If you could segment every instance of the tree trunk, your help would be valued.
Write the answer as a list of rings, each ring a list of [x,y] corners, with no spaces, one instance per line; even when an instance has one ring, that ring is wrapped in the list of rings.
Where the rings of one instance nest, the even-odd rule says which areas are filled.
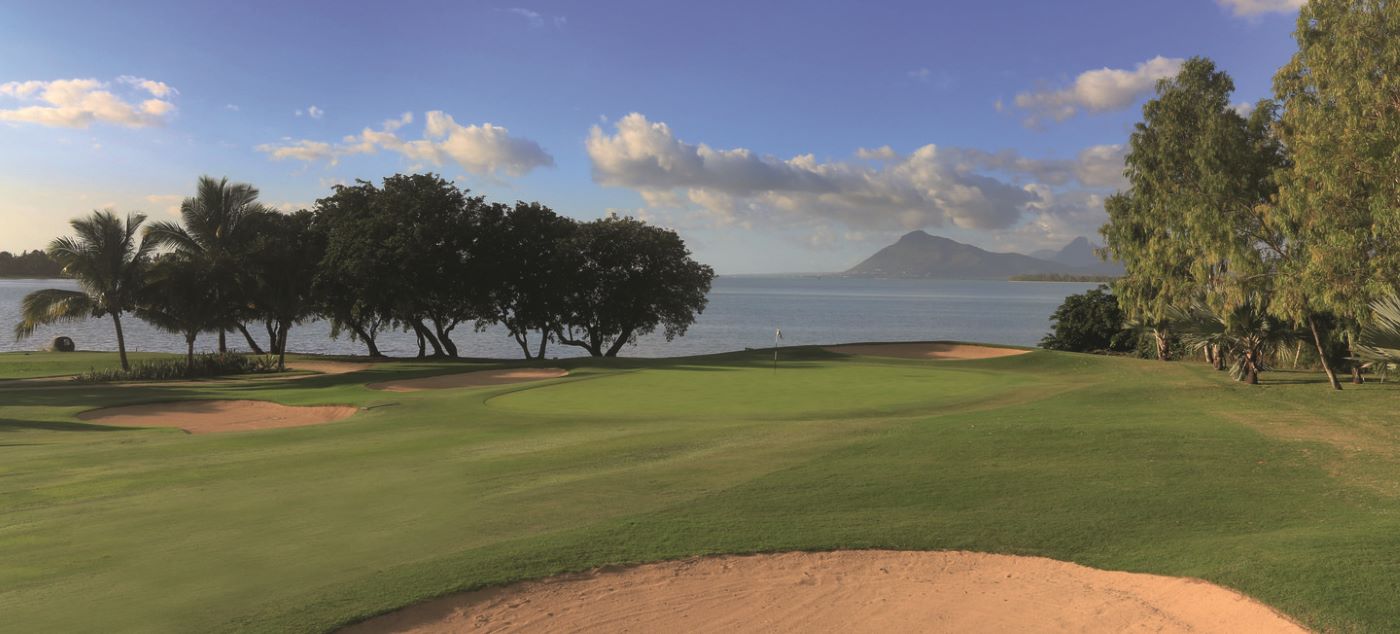
[[[1259,372],[1258,352],[1252,350],[1246,352],[1244,357],[1245,373],[1245,383],[1251,385],[1259,385],[1259,380],[1258,376]]]
[[[286,342],[290,326],[290,322],[282,322],[279,326],[278,364],[278,372],[285,371]]]
[[[383,356],[380,352],[378,348],[374,337],[359,324],[350,324],[351,329],[355,332],[359,339],[367,345],[368,353],[371,358],[378,358]]]
[[[256,354],[263,355],[264,353],[263,349],[258,345],[247,329],[245,324],[240,322],[237,326],[238,329],[244,337],[251,350]]]
[[[264,326],[268,336],[269,342],[269,353],[273,354],[277,354],[277,333],[275,327],[274,322],[270,320],[264,320]]]
[[[455,324],[444,329],[438,320],[433,319],[433,324],[436,331],[438,340],[450,358],[458,358],[458,350],[455,343],[450,338],[450,332],[455,326]]]
[[[545,359],[546,348],[549,340],[549,334],[548,330],[541,329],[541,338],[538,351],[538,354],[536,358],[541,360]],[[527,351],[527,357],[528,355],[528,349]]]
[[[1342,387],[1328,361],[1315,318],[1310,315],[1308,318],[1308,322],[1319,356],[1319,360],[1326,374],[1330,384],[1334,390],[1341,390]]]
[[[1156,346],[1157,356],[1158,361],[1165,361],[1169,360],[1169,336],[1168,331],[1164,328],[1161,329],[1153,328],[1153,334]]]
[[[220,353],[227,353],[226,328],[220,327],[218,331],[218,349]]]
[[[527,333],[512,333],[513,337],[522,350],[524,355],[524,358],[528,360],[533,358],[528,344]]]
[[[410,325],[434,350],[433,357],[444,357],[444,352],[441,344],[429,329],[417,318],[409,318]]]
[[[123,329],[119,313],[113,312],[112,316],[114,323],[119,351],[120,364],[123,371],[129,371],[130,369],[126,352]]]
[[[605,355],[607,358],[616,357],[621,348],[630,340],[633,330],[630,328],[625,328],[619,335],[607,351]]]
[[[187,334],[186,338],[187,346],[187,369],[192,373],[194,365],[194,350],[195,336],[193,335]]]
[[[1347,338],[1348,350],[1352,358],[1349,362],[1351,374],[1351,382],[1354,384],[1364,384],[1365,381],[1362,372],[1361,362],[1356,359],[1357,356],[1353,338],[1349,332]]]

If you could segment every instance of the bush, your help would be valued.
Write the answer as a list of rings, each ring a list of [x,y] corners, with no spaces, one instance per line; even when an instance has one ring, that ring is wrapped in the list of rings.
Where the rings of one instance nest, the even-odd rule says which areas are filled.
[[[75,377],[75,381],[87,383],[140,380],[175,380],[246,374],[273,373],[278,372],[276,356],[267,355],[247,355],[231,353],[209,353],[195,356],[192,365],[182,358],[175,358],[137,362],[125,371],[119,369],[105,370],[94,369]]]
[[[55,352],[71,352],[75,351],[75,344],[73,340],[66,336],[58,336],[53,339],[51,343],[50,349]]]
[[[1137,338],[1133,331],[1124,327],[1124,315],[1115,298],[1105,285],[1082,294],[1072,295],[1051,315],[1053,332],[1043,337],[1040,346],[1047,349],[1080,352],[1126,352],[1134,349]]]

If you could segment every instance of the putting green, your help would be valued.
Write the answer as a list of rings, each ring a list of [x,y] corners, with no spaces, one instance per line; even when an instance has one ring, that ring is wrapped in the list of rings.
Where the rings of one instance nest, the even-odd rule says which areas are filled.
[[[1311,373],[1270,372],[1261,387],[1239,385],[1204,366],[1045,352],[957,364],[850,356],[800,348],[786,351],[775,375],[767,352],[671,360],[551,361],[571,374],[546,383],[404,393],[369,391],[368,383],[504,366],[498,363],[388,362],[352,374],[210,383],[0,388],[0,630],[124,632],[321,631],[452,592],[602,566],[712,554],[836,549],[957,550],[1040,556],[1106,569],[1200,578],[1241,591],[1320,631],[1394,631],[1400,625],[1400,432],[1394,414],[1400,387],[1374,383],[1331,394]],[[100,407],[195,399],[265,400],[290,405],[340,404],[368,408],[338,423],[230,434],[188,435],[169,430],[104,427],[80,422],[76,413]]]

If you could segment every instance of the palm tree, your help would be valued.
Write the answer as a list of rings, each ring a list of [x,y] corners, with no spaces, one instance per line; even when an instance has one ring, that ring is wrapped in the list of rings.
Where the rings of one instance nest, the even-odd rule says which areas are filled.
[[[1258,374],[1266,369],[1266,360],[1273,358],[1281,349],[1297,339],[1298,333],[1284,322],[1269,314],[1267,293],[1257,291],[1246,294],[1243,300],[1221,311],[1212,311],[1200,302],[1184,309],[1174,308],[1170,312],[1184,343],[1191,349],[1201,351],[1213,347],[1222,358],[1227,355],[1233,359],[1229,369],[1233,379],[1250,384],[1259,384]]]
[[[185,198],[180,207],[181,223],[166,221],[152,223],[145,234],[158,245],[170,248],[190,260],[201,262],[211,274],[211,283],[215,286],[217,303],[223,311],[223,318],[218,325],[220,352],[226,352],[225,328],[238,328],[252,344],[252,338],[237,317],[243,302],[239,301],[241,263],[244,248],[252,238],[256,223],[252,222],[258,215],[269,213],[268,209],[257,202],[259,191],[248,183],[229,183],[228,178],[216,179],[203,175],[198,180],[195,197]]]
[[[1394,364],[1400,364],[1400,298],[1391,297],[1372,303],[1372,320],[1363,327],[1356,343],[1356,353],[1360,360],[1380,369],[1383,376]]]
[[[121,318],[122,314],[133,309],[142,286],[147,260],[154,245],[149,240],[137,239],[138,230],[147,217],[139,213],[129,214],[124,222],[111,211],[94,211],[90,216],[70,221],[77,237],[56,238],[47,249],[48,254],[63,267],[64,273],[76,280],[83,290],[45,289],[29,293],[22,301],[21,320],[15,327],[16,339],[28,338],[40,325],[110,316],[114,324],[122,369],[129,370]]]

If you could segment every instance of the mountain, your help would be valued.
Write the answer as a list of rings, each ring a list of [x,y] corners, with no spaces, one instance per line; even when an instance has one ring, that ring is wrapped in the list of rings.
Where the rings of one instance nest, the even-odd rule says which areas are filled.
[[[1115,264],[1109,269],[1093,255],[1093,245],[1083,238],[1078,238],[1058,252],[1051,252],[1051,258],[1038,258],[1016,253],[996,253],[918,230],[904,235],[895,243],[882,249],[844,274],[851,276],[862,277],[959,279],[1006,279],[1014,275],[1043,274],[1089,275],[1094,274],[1121,274],[1121,269]],[[1083,258],[1086,254],[1095,261],[1091,262]]]
[[[1076,238],[1057,252],[1043,258],[1047,260],[1075,268],[1086,273],[1106,275],[1122,275],[1124,271],[1123,267],[1117,262],[1106,262],[1100,259],[1094,252],[1099,246],[1092,243],[1086,238],[1081,236]]]

